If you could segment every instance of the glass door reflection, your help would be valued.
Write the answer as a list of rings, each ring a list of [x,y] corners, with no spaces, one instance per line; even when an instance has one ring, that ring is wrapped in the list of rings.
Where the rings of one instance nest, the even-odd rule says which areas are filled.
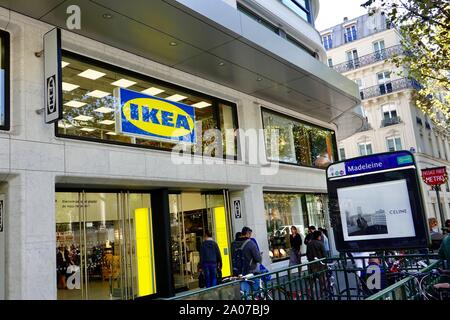
[[[130,194],[126,192],[116,193],[64,193],[58,192],[56,198],[57,279],[58,299],[82,299],[95,300],[118,299],[132,299],[140,295],[148,295],[156,292],[155,286],[150,201],[150,194]],[[139,225],[135,225],[135,221],[139,221]]]

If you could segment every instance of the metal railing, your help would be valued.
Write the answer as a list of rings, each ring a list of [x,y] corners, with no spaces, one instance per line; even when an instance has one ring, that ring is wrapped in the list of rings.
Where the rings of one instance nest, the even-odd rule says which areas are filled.
[[[403,50],[401,45],[397,45],[395,46],[389,47],[375,52],[373,53],[362,56],[355,59],[334,65],[333,67],[337,72],[342,73],[360,68],[366,66],[370,65],[377,62],[385,60],[399,54],[403,54]]]
[[[422,295],[420,292],[419,284],[413,276],[409,276],[405,278],[400,280],[394,284],[375,294],[367,298],[366,300],[422,300]],[[437,260],[424,269],[420,270],[421,273],[429,272],[433,269],[439,268],[443,266],[443,260]],[[424,288],[428,289],[437,282],[438,278],[430,278],[431,281],[423,284]]]
[[[381,127],[384,127],[401,123],[401,118],[398,116],[394,116],[392,117],[384,118],[381,122]]]
[[[379,96],[406,89],[415,89],[420,90],[420,85],[416,80],[405,78],[401,78],[395,80],[374,86],[363,89],[360,92],[361,99],[363,100]]]
[[[398,261],[402,271],[419,271],[424,267],[418,261],[431,265],[437,259],[437,255],[427,254],[408,254],[406,255],[387,255],[348,257],[343,255],[336,257],[318,260],[266,273],[256,275],[243,279],[236,279],[211,288],[203,289],[182,293],[170,299],[179,300],[364,300],[376,294],[380,291],[394,284],[401,279],[401,273],[389,272],[392,261]],[[367,284],[367,277],[371,274],[367,273],[367,268],[373,261],[377,261],[383,280],[379,289],[370,289]]]

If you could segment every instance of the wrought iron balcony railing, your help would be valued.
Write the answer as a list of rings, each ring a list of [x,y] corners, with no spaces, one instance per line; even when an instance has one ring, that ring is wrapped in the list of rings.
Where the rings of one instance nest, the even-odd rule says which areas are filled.
[[[410,79],[406,78],[401,78],[395,80],[374,86],[363,89],[359,92],[362,100],[371,98],[406,89],[415,89],[420,90],[420,84],[415,80]]]
[[[384,118],[381,122],[381,127],[384,127],[401,123],[401,118],[398,116],[393,116],[395,117],[390,117]]]
[[[359,57],[358,58],[335,65],[333,67],[337,72],[341,73],[356,69],[381,61],[388,59],[397,54],[401,54],[403,51],[401,45],[396,45],[370,54]]]

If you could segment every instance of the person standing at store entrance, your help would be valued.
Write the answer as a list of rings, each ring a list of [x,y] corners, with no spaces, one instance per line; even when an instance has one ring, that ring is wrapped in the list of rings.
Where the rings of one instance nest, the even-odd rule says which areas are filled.
[[[217,271],[222,269],[222,260],[219,247],[218,247],[217,243],[213,240],[211,231],[206,231],[204,241],[202,244],[200,252],[200,264],[205,277],[205,283],[207,288],[217,285]]]

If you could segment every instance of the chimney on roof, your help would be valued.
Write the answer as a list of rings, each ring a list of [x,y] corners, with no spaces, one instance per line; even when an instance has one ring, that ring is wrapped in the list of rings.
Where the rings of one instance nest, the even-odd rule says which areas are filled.
[[[344,17],[343,20],[344,22],[348,21],[348,17]]]

